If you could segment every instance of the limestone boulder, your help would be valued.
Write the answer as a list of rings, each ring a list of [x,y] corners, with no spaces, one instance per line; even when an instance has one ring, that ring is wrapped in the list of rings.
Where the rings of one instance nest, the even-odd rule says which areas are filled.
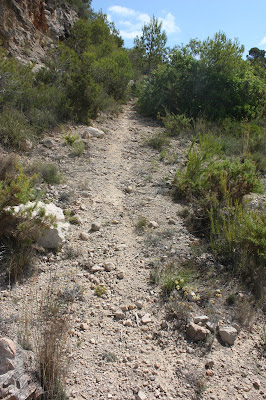
[[[204,327],[203,327],[192,322],[190,322],[186,330],[187,336],[194,341],[201,341],[206,339],[209,333],[209,330]]]
[[[84,131],[82,137],[86,137],[84,136],[88,135],[88,137],[101,138],[103,138],[105,135],[104,131],[101,130],[93,127],[87,127]]]
[[[39,384],[35,380],[33,370],[33,364],[34,356],[32,352],[24,350],[16,343],[5,337],[0,337],[0,399],[21,400],[30,400],[39,399],[42,393],[42,389]]]
[[[238,333],[236,329],[234,327],[230,326],[219,326],[219,334],[223,342],[231,346],[232,345],[233,345],[237,337]]]
[[[25,206],[24,204],[17,206],[13,207],[14,213],[25,212],[26,214],[28,209],[32,214],[34,218],[40,210],[44,210],[46,216],[52,216],[54,220],[53,224],[43,232],[40,232],[40,236],[37,239],[37,243],[41,246],[47,249],[56,249],[60,247],[65,240],[66,233],[69,230],[70,224],[65,221],[65,217],[62,209],[58,207],[52,203],[46,204],[40,201],[36,204],[29,201]]]

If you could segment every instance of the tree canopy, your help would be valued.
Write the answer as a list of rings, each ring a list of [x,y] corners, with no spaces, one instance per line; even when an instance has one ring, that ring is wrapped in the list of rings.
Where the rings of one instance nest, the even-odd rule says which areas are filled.
[[[164,61],[167,52],[166,47],[167,37],[165,32],[162,28],[162,24],[154,15],[148,24],[144,24],[142,31],[142,35],[139,37],[137,36],[134,41],[134,46],[133,51],[137,59],[136,61],[141,64],[142,72],[148,74]]]
[[[183,113],[190,117],[196,118],[201,116],[211,120],[216,120],[228,117],[238,119],[255,117],[263,108],[265,104],[265,82],[260,77],[255,75],[247,62],[242,59],[244,48],[237,40],[228,39],[224,33],[218,31],[213,38],[208,38],[204,41],[192,40],[188,45],[175,48],[169,55],[169,61],[157,69],[143,85],[139,100],[140,111],[148,115],[155,115],[159,112],[164,113],[166,109],[174,113]]]

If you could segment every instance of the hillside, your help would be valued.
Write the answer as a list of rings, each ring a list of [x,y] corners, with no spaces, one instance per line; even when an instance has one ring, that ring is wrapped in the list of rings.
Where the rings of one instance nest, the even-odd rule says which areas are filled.
[[[243,46],[220,32],[202,42],[196,40],[171,50],[166,47],[166,35],[159,20],[154,15],[133,49],[125,49],[122,37],[103,12],[94,13],[88,0],[1,0],[0,5],[0,351],[0,400],[66,400],[70,399],[163,400],[186,399],[197,400],[266,399],[265,262],[265,52],[254,47],[247,60],[242,59]],[[152,32],[156,32],[158,48],[153,48]]]
[[[58,6],[59,1],[53,0],[2,0],[0,6],[0,39],[8,52],[23,62],[31,62],[39,64],[43,64],[47,55],[48,49],[54,46],[57,40],[63,40],[69,36],[71,27],[78,18],[77,13],[67,5]]]
[[[140,118],[134,110],[134,104],[130,103],[117,118],[100,118],[94,125],[105,132],[104,138],[88,138],[88,149],[79,158],[70,158],[62,133],[56,133],[44,139],[26,159],[31,162],[57,162],[64,177],[63,183],[47,188],[47,198],[77,216],[78,224],[72,225],[62,249],[55,253],[39,249],[33,261],[35,272],[32,277],[8,290],[1,285],[1,334],[16,340],[17,332],[27,335],[26,327],[18,322],[26,318],[28,326],[38,326],[46,321],[36,322],[35,311],[39,301],[51,291],[55,291],[65,303],[70,325],[69,347],[65,360],[67,364],[67,392],[72,399],[177,399],[232,399],[243,398],[252,400],[264,398],[265,367],[261,347],[263,318],[248,306],[249,293],[239,288],[237,283],[222,272],[222,266],[214,262],[211,254],[197,250],[198,240],[186,230],[182,217],[187,205],[174,203],[167,194],[167,184],[173,172],[173,166],[159,161],[156,151],[144,146],[145,139],[160,128],[150,120]],[[189,285],[200,297],[200,301],[190,301],[177,297],[172,303],[178,315],[173,314],[157,283],[156,274],[163,274],[167,265],[173,265],[181,275],[185,265],[190,267]],[[217,335],[209,331],[207,342],[194,342],[186,334],[185,324],[205,314],[213,326],[234,325],[239,332],[233,346],[225,345]],[[178,151],[177,164],[182,163],[184,146],[178,141],[174,146]],[[87,127],[68,127],[68,132],[83,134]],[[229,306],[226,300],[233,293],[237,297],[235,304]],[[92,224],[98,222],[97,230],[91,230]]]

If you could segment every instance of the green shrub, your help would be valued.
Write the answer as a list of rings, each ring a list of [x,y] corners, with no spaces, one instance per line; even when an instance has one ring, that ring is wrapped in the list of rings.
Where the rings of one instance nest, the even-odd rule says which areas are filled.
[[[178,136],[182,134],[187,134],[192,131],[192,127],[191,125],[192,119],[188,118],[183,114],[180,115],[167,112],[166,111],[166,116],[161,118],[165,127],[167,135],[171,136],[172,137]]]
[[[31,140],[35,137],[35,132],[34,130],[27,121],[25,115],[19,111],[13,108],[6,107],[0,114],[0,127],[1,135],[0,140],[3,145],[8,147],[15,148],[20,150],[24,148],[26,140]]]
[[[80,223],[79,219],[78,219],[77,215],[76,215],[70,210],[65,210],[64,213],[66,220],[71,224],[75,225],[79,225]]]
[[[229,40],[223,32],[217,32],[213,38],[208,38],[204,41],[192,40],[188,45],[173,49],[166,63],[155,70],[143,84],[139,92],[138,107],[141,113],[148,116],[156,116],[158,112],[164,115],[165,111],[176,114],[184,114],[195,119],[203,116],[209,120],[216,121],[222,120],[228,117],[238,120],[260,117],[265,111],[265,80],[255,75],[247,62],[242,59],[244,48],[236,40]]]
[[[105,286],[103,285],[97,285],[96,287],[95,285],[94,291],[96,296],[101,297],[103,297],[106,293],[107,290]]]
[[[82,140],[77,140],[79,141],[73,142],[75,143],[71,146],[70,151],[71,156],[76,157],[78,157],[82,155],[85,149],[85,145]]]
[[[142,216],[140,216],[136,222],[135,226],[138,231],[144,231],[148,224],[148,219],[146,217]]]
[[[69,133],[65,135],[64,136],[65,141],[68,146],[72,146],[79,138],[80,140],[80,136],[77,134],[75,135],[70,132],[71,133]]]
[[[229,194],[234,203],[242,200],[243,196],[251,192],[262,191],[262,186],[256,175],[256,167],[251,161],[247,159],[242,162],[237,158],[228,158],[222,159],[221,143],[212,136],[206,135],[199,135],[199,143],[193,142],[189,149],[187,156],[186,166],[178,170],[173,182],[175,197],[183,196],[191,199],[192,197],[203,198],[203,202],[212,197],[216,197],[221,203]]]
[[[194,212],[189,219],[190,225],[195,230],[209,236],[213,251],[236,273],[240,274],[248,283],[249,282],[259,297],[262,293],[262,282],[265,282],[265,274],[264,267],[266,255],[265,226],[265,214],[253,211],[247,211],[242,205],[243,196],[252,192],[263,192],[263,186],[257,176],[255,164],[248,159],[240,160],[235,157],[230,158],[224,157],[222,151],[222,142],[209,135],[199,135],[191,145],[188,151],[185,165],[178,170],[173,182],[175,198],[184,197],[193,202]]]
[[[40,173],[40,174],[44,181],[45,182],[49,184],[59,184],[62,180],[62,176],[57,165],[58,164],[51,163],[47,163],[42,165],[41,164]]]
[[[39,234],[44,230],[52,223],[52,219],[45,216],[43,209],[36,212],[34,203],[30,206],[26,208],[21,208],[14,211],[14,207],[28,202],[34,200],[34,193],[33,186],[36,179],[36,175],[29,177],[24,173],[22,167],[18,162],[16,157],[11,155],[6,157],[2,156],[0,159],[0,243],[4,250],[2,256],[2,267],[8,272],[10,282],[18,279],[25,271],[29,263],[32,252],[32,246]]]
[[[177,291],[183,288],[187,282],[187,277],[186,275],[184,279],[181,275],[180,277],[180,272],[179,272],[175,269],[170,268],[166,268],[160,280],[161,288],[164,293],[170,295],[170,294],[173,290],[177,290]]]
[[[115,103],[125,99],[127,95],[129,81],[132,77],[132,70],[127,51],[122,48],[123,42],[113,24],[108,22],[107,17],[101,13],[92,13],[90,7],[90,1],[74,0],[67,0],[83,16],[84,20],[78,20],[72,29],[69,39],[50,53],[45,66],[37,72],[33,72],[33,66],[26,66],[21,64],[14,57],[7,57],[7,52],[0,47],[0,74],[1,78],[0,87],[0,125],[1,135],[0,142],[5,145],[23,150],[25,146],[25,140],[32,139],[59,123],[68,120],[89,123],[89,118],[95,118],[100,110],[107,108],[117,110]],[[81,152],[81,143],[76,150],[77,153]],[[90,17],[85,19],[86,11]]]
[[[45,74],[41,73],[36,73],[32,71],[33,66],[25,66],[13,57],[7,57],[4,49],[0,48],[0,70],[1,80],[0,87],[1,91],[0,104],[0,111],[3,115],[4,130],[10,133],[11,138],[10,145],[17,147],[21,135],[30,139],[33,134],[41,134],[44,130],[52,127],[58,123],[62,118],[62,114],[61,109],[64,102],[64,91],[50,85],[49,81],[45,82],[40,78]],[[13,134],[9,125],[14,125]],[[18,139],[14,140],[17,136]]]
[[[210,238],[213,251],[218,254],[220,258],[227,262],[229,261],[237,273],[239,273],[251,286],[258,297],[262,295],[265,282],[266,242],[266,217],[265,213],[256,211],[248,211],[240,204],[233,205],[228,201],[227,205],[223,207],[217,206],[212,206],[210,210],[211,232]]]
[[[90,20],[78,20],[72,28],[70,37],[65,43],[60,45],[58,49],[54,51],[49,67],[50,72],[41,74],[45,84],[49,84],[58,87],[59,91],[63,92],[65,96],[61,102],[61,113],[68,119],[72,119],[82,123],[88,123],[90,118],[95,118],[98,112],[108,106],[112,100],[119,101],[125,99],[128,83],[132,76],[132,71],[127,52],[121,48],[122,43],[118,34],[113,25],[109,23],[105,15],[99,13],[94,15]]]
[[[147,145],[158,151],[162,151],[164,147],[169,145],[169,139],[165,133],[163,132],[159,132],[161,133],[157,133],[147,140]]]
[[[128,83],[133,76],[132,69],[127,53],[123,49],[119,49],[114,51],[107,57],[102,58],[93,64],[93,76],[96,82],[103,85],[105,92],[110,96],[114,97],[115,100],[119,100],[124,99],[127,92]]]

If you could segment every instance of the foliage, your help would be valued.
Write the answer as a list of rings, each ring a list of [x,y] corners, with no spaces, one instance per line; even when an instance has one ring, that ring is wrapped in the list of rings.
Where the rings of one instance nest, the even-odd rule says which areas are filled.
[[[266,52],[265,50],[261,50],[256,47],[249,49],[249,55],[247,56],[247,60],[251,67],[254,74],[259,77],[259,78],[265,82],[266,78]]]
[[[126,50],[122,48],[123,41],[113,23],[108,22],[107,16],[101,13],[91,13],[90,8],[90,1],[76,0],[68,0],[68,4],[72,5],[78,12],[89,11],[89,17],[78,20],[73,27],[69,39],[53,50],[46,61],[46,66],[34,73],[33,66],[20,64],[14,57],[7,57],[7,52],[0,47],[0,125],[1,135],[0,142],[4,145],[22,150],[26,147],[26,140],[32,140],[60,122],[72,120],[88,124],[90,118],[96,118],[98,111],[110,107],[113,111],[115,102],[120,102],[126,99],[128,82],[133,77],[132,68]]]
[[[75,135],[70,132],[71,133],[69,133],[65,135],[64,136],[65,141],[68,146],[72,146],[79,138],[80,140],[80,136],[77,134]]]
[[[225,157],[223,153],[223,142],[209,134],[203,135],[199,134],[192,143],[187,153],[185,165],[178,170],[173,182],[175,198],[184,197],[193,202],[194,210],[194,217],[193,226],[199,230],[203,230],[204,234],[209,236],[212,249],[226,264],[230,265],[233,271],[241,275],[251,285],[258,296],[262,295],[262,286],[265,279],[264,265],[266,256],[265,227],[265,214],[258,211],[250,211],[242,205],[243,197],[251,192],[263,192],[263,187],[257,176],[255,164],[249,159],[240,160],[236,157]]]
[[[34,131],[32,127],[28,123],[26,119],[24,114],[19,111],[18,110],[6,107],[0,114],[1,143],[6,146],[9,147],[20,149],[25,145],[25,141],[33,139],[34,135]]]
[[[136,222],[135,226],[138,231],[144,231],[148,224],[148,219],[146,217],[142,216],[140,216]]]
[[[70,210],[66,209],[65,211],[64,209],[64,214],[67,221],[71,224],[76,225],[74,224],[79,225],[80,223],[80,222],[77,215],[73,212]]]
[[[164,147],[168,145],[169,143],[169,139],[165,133],[163,132],[159,132],[152,136],[147,142],[148,145],[156,150],[161,151],[165,148]]]
[[[24,173],[22,167],[18,162],[16,157],[11,155],[6,157],[2,156],[0,160],[0,242],[4,249],[3,259],[4,257],[3,267],[8,272],[9,280],[17,280],[24,272],[29,263],[32,252],[32,245],[43,230],[47,228],[52,222],[51,218],[45,215],[43,210],[36,211],[34,203],[26,208],[21,206],[15,210],[14,207],[28,202],[34,200],[34,195],[33,186],[36,179],[36,175],[29,177]]]
[[[210,209],[211,233],[211,242],[213,251],[219,255],[224,260],[230,260],[230,264],[235,268],[236,272],[242,275],[248,283],[252,286],[255,293],[259,298],[262,294],[266,276],[265,275],[266,247],[266,218],[265,213],[257,211],[257,212],[247,210],[240,204],[233,205],[231,199],[228,199],[227,204],[222,207],[215,202]]]
[[[62,92],[44,82],[40,82],[37,78],[31,67],[20,64],[15,58],[7,57],[6,51],[0,47],[0,73],[1,77],[0,86],[0,124],[1,136],[0,141],[3,145],[17,148],[22,150],[27,139],[32,140],[39,135],[45,130],[52,127],[58,123],[60,119],[60,109],[64,96]]]
[[[167,135],[172,137],[181,135],[182,134],[187,134],[192,130],[192,126],[191,125],[192,119],[188,118],[183,114],[176,114],[170,113],[166,110],[166,115],[163,117],[161,117],[163,123],[166,130]],[[160,118],[160,114],[158,117]]]
[[[91,0],[68,0],[64,1],[60,0],[56,0],[63,4],[67,3],[68,4],[70,5],[72,9],[73,9],[77,12],[79,17],[82,18],[86,19],[87,18],[92,14],[91,5]]]
[[[45,182],[49,184],[58,184],[61,182],[62,178],[62,176],[57,165],[58,164],[51,163],[47,163],[42,165],[41,164],[40,173],[40,174],[42,178],[44,181]]]
[[[142,30],[142,34],[139,38],[138,35],[134,40],[134,48],[132,54],[132,61],[135,57],[135,64],[140,63],[143,74],[148,74],[158,66],[164,62],[167,52],[166,47],[167,37],[165,31],[162,30],[162,24],[154,15],[148,24],[144,24]]]
[[[92,70],[93,76],[96,82],[103,85],[105,91],[109,96],[113,96],[115,100],[120,100],[125,98],[125,96],[129,80],[132,78],[132,71],[130,62],[127,53],[121,49],[116,49],[111,55],[104,57],[94,63]]]
[[[83,141],[79,140],[75,142],[74,143],[70,150],[70,155],[73,157],[80,157],[83,153],[85,149],[85,145]]]
[[[81,155],[85,149],[85,145],[83,141],[81,140],[79,135],[78,134],[74,135],[70,132],[70,133],[64,136],[65,141],[70,150],[70,155],[74,157],[82,156]]]
[[[177,197],[181,195],[190,199],[195,198],[203,198],[206,206],[206,200],[216,198],[219,202],[223,202],[229,194],[233,202],[241,201],[244,195],[254,191],[262,191],[262,186],[256,175],[256,169],[254,164],[248,159],[241,163],[238,158],[222,158],[222,145],[214,136],[206,135],[198,135],[198,144],[194,140],[188,150],[187,157],[186,166],[178,170],[174,180],[174,195]]]
[[[94,292],[95,290],[95,295],[99,297],[103,297],[107,290],[105,286],[103,285],[97,285],[96,287],[95,285]]]
[[[254,47],[249,50],[249,55],[247,57],[249,61],[258,61],[263,62],[263,63],[265,67],[266,57],[266,52],[265,50],[261,50],[256,47]]]
[[[161,278],[161,288],[164,293],[170,295],[173,290],[178,290],[183,288],[187,282],[188,277],[183,274],[184,277],[180,277],[180,272],[171,266],[165,270],[164,273]]]
[[[221,120],[227,117],[237,119],[246,118],[250,119],[261,115],[265,110],[265,80],[254,74],[249,64],[242,59],[243,47],[236,41],[229,40],[224,33],[219,32],[215,36],[204,41],[191,40],[188,45],[173,49],[169,56],[169,61],[152,73],[148,80],[143,83],[139,96],[138,105],[140,112],[145,115],[156,116],[159,111],[163,115],[167,109],[169,113],[180,114],[195,118],[204,117],[210,120]]]
[[[76,120],[83,123],[88,123],[89,118],[95,118],[99,110],[103,109],[107,104],[111,104],[107,100],[111,98],[117,101],[124,100],[126,93],[128,83],[132,76],[132,70],[127,53],[122,47],[122,42],[114,26],[107,21],[107,17],[104,14],[100,13],[95,15],[91,20],[78,20],[72,29],[70,37],[65,44],[60,44],[59,49],[54,52],[52,61],[50,62],[48,71],[42,73],[42,78],[51,85],[59,87],[65,94],[66,100],[62,110],[64,115],[68,118]]]

